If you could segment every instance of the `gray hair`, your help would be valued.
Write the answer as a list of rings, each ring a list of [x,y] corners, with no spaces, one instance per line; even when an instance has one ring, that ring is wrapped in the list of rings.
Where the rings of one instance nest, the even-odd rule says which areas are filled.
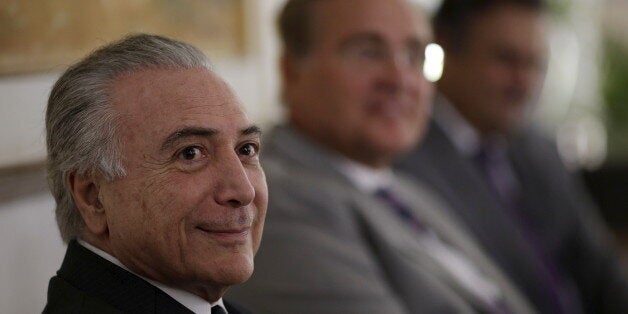
[[[102,47],[66,70],[54,85],[49,97],[46,116],[47,164],[49,186],[56,201],[56,219],[63,241],[66,242],[80,235],[85,225],[73,199],[67,179],[68,175],[72,173],[82,176],[101,176],[108,181],[124,176],[123,158],[120,152],[121,142],[116,136],[119,122],[118,115],[113,109],[110,103],[111,86],[115,79],[122,75],[149,68],[199,68],[212,69],[206,57],[200,50],[186,43],[155,35],[136,34]]]

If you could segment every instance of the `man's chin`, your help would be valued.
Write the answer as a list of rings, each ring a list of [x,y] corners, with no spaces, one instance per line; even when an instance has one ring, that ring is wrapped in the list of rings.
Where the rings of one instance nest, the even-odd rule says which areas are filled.
[[[205,274],[206,279],[221,285],[230,285],[239,284],[249,279],[253,272],[254,267],[252,254],[240,253],[234,253],[230,256],[226,256],[220,259],[219,263],[215,264],[208,268]]]

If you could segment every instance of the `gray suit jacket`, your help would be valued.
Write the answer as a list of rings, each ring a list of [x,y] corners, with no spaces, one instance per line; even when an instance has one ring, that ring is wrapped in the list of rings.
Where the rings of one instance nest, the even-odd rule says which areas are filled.
[[[477,308],[472,297],[457,285],[426,252],[426,248],[417,239],[416,233],[384,204],[372,196],[360,192],[336,169],[330,153],[301,137],[289,128],[278,128],[271,135],[264,148],[263,164],[267,174],[270,199],[262,245],[255,261],[255,273],[248,282],[229,291],[228,296],[257,312],[266,313],[475,313]],[[531,313],[527,303],[476,246],[470,236],[445,212],[431,195],[420,187],[401,179],[397,188],[405,199],[413,203],[416,215],[429,225],[446,241],[457,247],[485,273],[499,285],[509,306],[518,313]]]
[[[547,256],[556,262],[568,289],[572,289],[586,313],[628,313],[628,288],[626,278],[613,254],[599,219],[592,211],[586,195],[563,166],[558,155],[550,143],[527,131],[509,143],[509,154],[523,191],[523,204],[537,239],[548,249]],[[536,307],[544,313],[551,313],[550,301],[543,292],[543,284],[538,275],[529,245],[519,231],[517,224],[505,209],[501,207],[490,191],[473,162],[460,154],[437,123],[432,122],[424,142],[399,163],[398,170],[415,177],[439,193],[453,211],[467,226],[481,243],[483,247],[501,267],[519,286]]]

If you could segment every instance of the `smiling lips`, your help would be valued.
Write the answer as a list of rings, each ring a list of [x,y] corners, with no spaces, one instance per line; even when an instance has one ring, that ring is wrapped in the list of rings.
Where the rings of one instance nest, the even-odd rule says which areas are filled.
[[[223,242],[240,242],[244,241],[248,238],[250,231],[251,227],[247,226],[246,227],[230,228],[211,228],[203,226],[198,226],[197,228],[214,239]]]
[[[401,101],[397,100],[392,100],[390,101],[376,101],[368,103],[368,107],[367,107],[369,111],[380,116],[399,117],[403,116],[407,114],[407,105]]]

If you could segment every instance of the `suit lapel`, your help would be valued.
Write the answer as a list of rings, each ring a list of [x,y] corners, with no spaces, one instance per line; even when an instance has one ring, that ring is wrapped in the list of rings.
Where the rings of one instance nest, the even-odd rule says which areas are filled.
[[[461,155],[436,123],[432,122],[424,144],[400,165],[401,170],[407,169],[437,191],[455,214],[473,232],[483,245],[485,249],[493,254],[506,268],[515,261],[508,260],[507,257],[521,255],[522,259],[515,262],[527,264],[532,263],[526,260],[526,254],[510,253],[509,252],[523,252],[527,251],[523,238],[509,213],[502,209],[471,161]],[[500,237],[494,237],[495,234],[505,235]]]

